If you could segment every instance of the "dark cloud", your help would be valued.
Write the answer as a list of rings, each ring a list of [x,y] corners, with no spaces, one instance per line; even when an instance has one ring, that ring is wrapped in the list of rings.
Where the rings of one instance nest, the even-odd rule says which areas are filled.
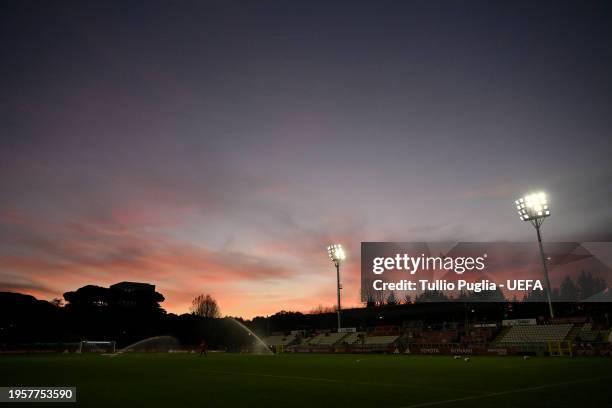
[[[252,283],[261,278],[285,279],[288,293],[312,274],[314,279],[301,299],[325,292],[321,278],[328,273],[325,254],[319,252],[329,242],[344,241],[356,260],[360,241],[387,240],[409,241],[516,240],[533,239],[533,231],[517,220],[512,203],[516,196],[536,188],[549,191],[553,215],[545,226],[546,239],[577,241],[609,237],[612,164],[609,159],[612,53],[612,9],[601,2],[514,2],[510,4],[477,1],[459,5],[433,1],[377,2],[150,2],[145,11],[134,2],[48,3],[22,1],[3,3],[0,13],[0,90],[0,119],[3,131],[0,143],[0,237],[4,262],[0,273],[42,280],[42,270],[55,271],[53,288],[111,280],[123,274],[162,282],[170,293],[181,293],[181,284],[170,284],[176,270],[185,270],[185,282],[214,281],[213,268],[242,282],[251,289],[224,286],[218,290],[248,293],[254,309],[265,310],[258,299],[283,295]],[[347,280],[357,271],[352,263],[346,266]],[[347,296],[358,291],[348,284]]]

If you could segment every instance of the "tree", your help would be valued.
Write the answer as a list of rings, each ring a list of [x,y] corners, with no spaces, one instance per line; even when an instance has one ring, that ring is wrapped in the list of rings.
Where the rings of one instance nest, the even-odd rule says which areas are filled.
[[[204,295],[202,294],[193,299],[191,309],[192,313],[198,316],[208,318],[219,318],[221,315],[219,307],[216,300],[208,294]]]
[[[87,285],[74,291],[66,292],[63,296],[69,307],[83,308],[96,307],[105,307],[109,305],[110,294],[110,290],[107,288],[94,285]]]
[[[604,279],[600,278],[602,277],[595,276],[590,272],[586,272],[583,270],[577,280],[577,285],[579,289],[580,293],[580,298],[583,300],[600,292],[606,289],[607,285]]]
[[[472,292],[466,292],[462,291],[457,299],[461,301],[478,302],[505,302],[506,300],[504,295],[500,288],[496,286],[496,289],[492,291]]]
[[[377,306],[383,306],[387,297],[386,295],[386,291],[384,290],[376,290],[374,293],[374,300]]]
[[[312,314],[318,314],[335,313],[337,309],[337,306],[324,306],[320,303],[318,306],[312,309],[309,313]]]
[[[368,308],[377,306],[376,305],[376,301],[375,297],[374,290],[370,288],[371,289],[363,289],[363,295],[366,299],[365,303]]]
[[[64,303],[63,299],[59,298],[56,297],[49,302],[56,307],[61,307],[65,304]]]
[[[571,276],[566,276],[562,282],[560,288],[560,296],[562,301],[571,302],[579,300],[580,291],[578,287],[570,277]]]
[[[416,297],[415,301],[418,302],[431,302],[448,301],[449,299],[444,293],[444,292],[436,290],[432,290],[430,291],[425,291]]]

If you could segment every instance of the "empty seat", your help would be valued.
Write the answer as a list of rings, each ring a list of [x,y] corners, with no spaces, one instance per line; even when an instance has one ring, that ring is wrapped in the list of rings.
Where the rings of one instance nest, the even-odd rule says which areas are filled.
[[[297,336],[293,335],[274,335],[263,339],[264,343],[265,343],[269,346],[283,346],[288,345],[295,341]]]
[[[389,336],[371,336],[365,337],[364,345],[389,345],[396,341],[399,337],[398,335],[393,335]]]
[[[330,346],[335,344],[341,341],[348,333],[321,333],[310,339],[306,343],[307,345],[312,346]]]
[[[559,342],[565,339],[573,326],[572,324],[562,324],[558,325],[522,325],[512,326],[499,341],[499,343],[534,343]]]

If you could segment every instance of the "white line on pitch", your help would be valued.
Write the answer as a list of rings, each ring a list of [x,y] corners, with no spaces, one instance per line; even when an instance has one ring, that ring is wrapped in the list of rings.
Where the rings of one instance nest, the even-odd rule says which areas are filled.
[[[239,372],[212,370],[193,368],[194,371],[197,371],[215,374],[237,375],[261,377],[284,379],[302,380],[333,383],[339,383],[353,385],[386,386],[389,387],[405,387],[405,384],[373,382],[349,381],[317,377],[290,376],[258,373]],[[427,389],[435,391],[440,390],[455,392],[462,391],[467,391],[478,392],[475,390],[469,390],[453,388],[418,386],[421,389]]]
[[[460,402],[487,398],[516,393],[526,392],[567,385],[610,378],[609,376],[601,376],[597,377],[577,380],[554,383],[537,386],[516,389],[497,392],[489,393],[483,395],[479,395],[443,400],[419,403],[402,407],[403,408],[418,408],[455,403],[456,402]]]

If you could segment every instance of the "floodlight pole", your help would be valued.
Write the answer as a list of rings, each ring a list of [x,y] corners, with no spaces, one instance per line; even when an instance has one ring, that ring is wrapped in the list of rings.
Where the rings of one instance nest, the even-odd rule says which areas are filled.
[[[328,254],[333,263],[336,268],[337,278],[337,315],[338,333],[341,329],[341,299],[340,268],[340,264],[345,257],[345,254],[340,244],[335,244],[328,246]]]
[[[551,297],[551,287],[550,283],[548,270],[546,257],[544,251],[541,235],[540,229],[544,219],[543,218],[539,218],[532,221],[537,233],[538,240],[542,262],[543,268],[546,287],[547,300],[548,302],[550,315],[551,319],[554,318],[554,312]]]
[[[336,259],[335,264],[337,275],[337,318],[338,332],[340,331],[341,327],[341,296],[340,289],[341,291],[340,282],[340,261]]]

